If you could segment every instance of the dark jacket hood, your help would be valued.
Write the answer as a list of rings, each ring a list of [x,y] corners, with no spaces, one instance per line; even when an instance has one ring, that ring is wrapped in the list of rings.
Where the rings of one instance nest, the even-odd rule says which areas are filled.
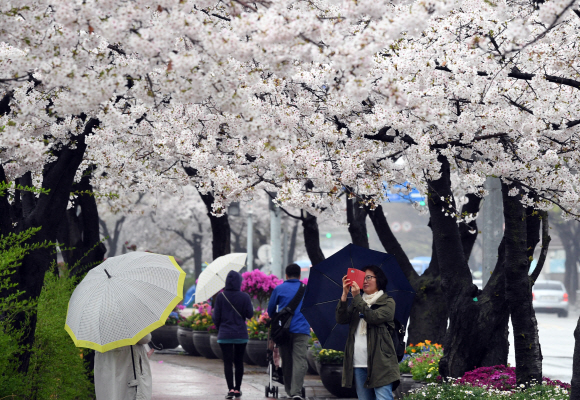
[[[234,291],[240,291],[241,286],[242,282],[242,275],[237,272],[232,270],[228,274],[226,280],[225,286],[225,290]]]

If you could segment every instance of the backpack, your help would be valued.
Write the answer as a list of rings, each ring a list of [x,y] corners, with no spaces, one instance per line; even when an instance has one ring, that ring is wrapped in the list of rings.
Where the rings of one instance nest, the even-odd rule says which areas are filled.
[[[406,346],[405,345],[404,339],[406,332],[405,326],[401,324],[398,320],[394,319],[394,325],[395,327],[393,331],[387,323],[387,327],[391,336],[398,362],[401,362],[404,356]]]
[[[289,304],[273,316],[270,322],[270,338],[278,345],[282,345],[290,342],[292,336],[290,332],[290,326],[297,307],[304,295],[306,286],[302,283],[301,284],[299,290]]]

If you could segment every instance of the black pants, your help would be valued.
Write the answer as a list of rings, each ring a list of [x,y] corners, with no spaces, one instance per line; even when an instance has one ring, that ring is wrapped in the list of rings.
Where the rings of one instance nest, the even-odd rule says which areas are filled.
[[[241,385],[244,372],[244,366],[243,361],[246,345],[246,343],[237,344],[225,343],[219,343],[223,353],[224,369],[228,390],[240,390]],[[235,386],[234,383],[234,379],[233,366],[235,366]]]

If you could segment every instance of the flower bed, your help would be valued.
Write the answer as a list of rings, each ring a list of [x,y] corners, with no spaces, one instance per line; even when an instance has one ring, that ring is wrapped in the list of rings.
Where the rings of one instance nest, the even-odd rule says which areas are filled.
[[[187,321],[191,321],[191,329],[198,331],[209,331],[213,328],[216,332],[211,313],[213,308],[206,302],[203,303],[195,304],[193,307],[193,314],[189,317],[188,317]]]
[[[181,311],[185,308],[183,305],[177,305],[167,318],[165,325],[177,325],[184,321],[185,321],[185,317],[181,315]]]
[[[266,305],[275,287],[284,282],[273,274],[268,275],[259,270],[252,270],[242,274],[243,279],[241,287],[242,291],[247,293],[255,299],[257,299],[261,306]]]
[[[495,400],[504,400],[508,398],[511,400],[569,400],[569,389],[558,386],[554,386],[544,383],[541,385],[533,385],[526,389],[519,388],[509,391],[504,391],[487,387],[473,386],[469,384],[460,384],[456,383],[441,384],[430,384],[414,391],[410,392],[405,398],[405,400],[434,400],[438,399],[453,400],[478,399]]]
[[[266,311],[257,310],[259,311],[247,322],[247,327],[249,339],[267,340],[268,334],[268,328],[267,326],[270,321],[270,317]]]
[[[344,357],[344,352],[330,349],[321,349],[316,356],[316,358],[321,364],[325,364],[342,365]]]
[[[466,372],[463,377],[458,380],[457,383],[465,385],[465,384],[476,387],[490,388],[502,391],[514,390],[518,387],[516,379],[516,375],[515,368],[503,365],[497,365],[495,366],[478,368],[472,371]],[[558,380],[552,380],[543,376],[543,386],[558,387],[569,390],[571,386]]]
[[[412,373],[413,380],[434,383],[440,381],[439,370],[439,362],[443,354],[443,349],[441,345],[437,344],[433,344],[428,340],[414,345],[410,344],[406,349],[405,356],[399,365],[400,373]]]

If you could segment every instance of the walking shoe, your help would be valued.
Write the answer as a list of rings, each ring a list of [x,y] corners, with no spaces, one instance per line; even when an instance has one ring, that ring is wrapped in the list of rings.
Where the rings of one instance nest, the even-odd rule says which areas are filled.
[[[235,392],[232,390],[231,389],[225,397],[227,399],[233,399],[235,396]]]
[[[234,392],[235,399],[236,398],[238,398],[242,396],[242,391],[240,390],[241,391]]]

